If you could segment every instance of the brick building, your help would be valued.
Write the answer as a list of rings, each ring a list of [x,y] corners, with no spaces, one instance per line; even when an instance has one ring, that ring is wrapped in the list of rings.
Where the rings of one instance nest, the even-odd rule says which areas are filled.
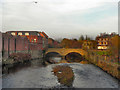
[[[42,51],[47,48],[47,44],[46,46],[47,42],[48,36],[44,33],[42,37],[41,34],[42,33],[44,32],[31,31],[9,31],[5,33],[0,34],[2,35],[1,41],[2,39],[1,43],[2,41],[2,50],[0,50],[4,53],[2,53],[3,59],[7,59],[8,58],[10,54],[15,53],[19,53],[17,52],[24,53],[28,53],[32,55],[32,58],[40,58],[42,55]]]
[[[110,42],[112,37],[113,37],[118,34],[114,33],[108,34],[104,33],[102,33],[96,37],[97,43],[97,49],[109,49],[111,42]]]
[[[48,35],[47,34],[43,32],[39,32],[40,36],[44,39],[42,40],[43,42],[43,48],[47,49],[48,47]]]
[[[59,48],[60,47],[60,43],[51,38],[48,38],[48,47],[51,48]]]
[[[5,33],[10,34],[14,36],[20,36],[25,37],[26,36],[31,43],[37,43],[38,41],[38,36],[40,36],[39,32],[35,31],[9,31]]]
[[[48,37],[44,32],[32,31],[9,31],[5,33],[10,34],[14,36],[16,36],[27,37],[30,43],[37,43],[42,44],[42,48],[40,49],[44,49],[48,47]]]

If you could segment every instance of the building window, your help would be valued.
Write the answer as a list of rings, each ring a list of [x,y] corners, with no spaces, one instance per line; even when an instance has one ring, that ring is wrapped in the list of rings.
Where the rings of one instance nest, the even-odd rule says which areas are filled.
[[[18,35],[22,35],[21,31],[20,33],[19,31]]]
[[[13,35],[16,35],[15,32],[10,33]]]
[[[103,45],[105,45],[105,42],[103,42]]]
[[[106,42],[106,45],[108,45],[108,42]]]
[[[39,32],[38,35],[39,36],[40,36]]]
[[[29,34],[30,33],[26,33],[24,34],[28,36]]]
[[[34,39],[34,42],[38,41],[36,40],[38,39]]]
[[[98,46],[98,49],[102,49],[102,46]]]
[[[101,45],[103,45],[103,42],[101,42]]]
[[[103,43],[99,42],[99,46],[100,45]]]
[[[108,40],[108,38],[105,39]]]

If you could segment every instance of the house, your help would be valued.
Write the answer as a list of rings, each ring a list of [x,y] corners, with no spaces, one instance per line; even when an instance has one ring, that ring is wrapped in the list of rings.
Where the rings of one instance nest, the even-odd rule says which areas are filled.
[[[105,49],[103,50],[108,49],[109,49],[111,42],[110,42],[112,37],[113,37],[118,34],[114,33],[109,34],[103,33],[102,33],[96,37],[97,43],[97,49]]]
[[[83,40],[82,47],[84,49],[96,49],[96,41],[94,40]]]

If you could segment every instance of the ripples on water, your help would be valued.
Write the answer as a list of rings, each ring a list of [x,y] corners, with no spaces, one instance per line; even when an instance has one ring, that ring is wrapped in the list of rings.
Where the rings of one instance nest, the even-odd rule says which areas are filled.
[[[51,71],[52,71],[52,67],[56,64],[50,65],[49,65],[45,67],[41,64],[41,60],[33,60],[30,62],[26,62],[28,63],[22,64],[17,65],[9,70],[10,74],[9,74],[4,77],[3,78],[3,87],[6,88],[14,88],[12,87],[21,88],[37,88],[60,87],[65,87],[61,85],[60,86],[57,80],[57,77],[54,76]],[[64,65],[70,65],[70,68],[71,66],[75,75],[75,79],[73,85],[76,88],[85,88],[83,87],[90,88],[116,88],[118,87],[117,83],[119,83],[115,79],[98,68],[93,65],[89,64],[84,64],[86,65],[75,63],[71,64],[61,64]],[[51,58],[58,61],[61,60],[60,58],[56,57],[55,58]]]

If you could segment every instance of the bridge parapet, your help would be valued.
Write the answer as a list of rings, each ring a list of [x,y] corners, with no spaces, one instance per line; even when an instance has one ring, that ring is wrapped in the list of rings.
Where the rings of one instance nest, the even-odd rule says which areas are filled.
[[[60,54],[62,56],[66,56],[68,54],[73,52],[78,53],[83,56],[85,56],[87,53],[85,50],[76,48],[77,49],[73,48],[48,48],[48,49],[45,54],[47,54],[51,52],[55,52]]]

